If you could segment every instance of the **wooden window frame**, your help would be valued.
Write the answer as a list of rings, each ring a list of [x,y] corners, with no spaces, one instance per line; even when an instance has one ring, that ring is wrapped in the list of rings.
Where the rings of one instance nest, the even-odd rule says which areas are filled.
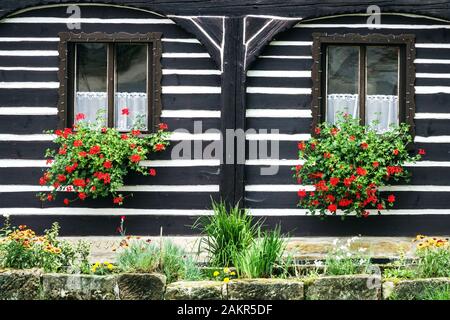
[[[161,41],[162,33],[155,32],[142,34],[114,33],[110,34],[101,32],[89,33],[80,33],[64,32],[59,34],[59,50],[60,64],[58,76],[60,81],[58,109],[59,121],[58,125],[60,129],[73,125],[74,95],[74,75],[75,52],[74,48],[77,43],[87,43],[98,42],[112,44],[116,43],[141,44],[147,44],[148,56],[152,59],[148,59],[147,84],[148,108],[148,132],[155,132],[157,126],[160,121],[162,105],[161,100],[161,90],[162,69],[161,65],[162,49]],[[115,60],[113,46],[108,45],[107,89],[108,95],[108,127],[114,127],[114,89],[115,85],[114,62]]]
[[[326,46],[331,45],[358,45],[365,48],[369,45],[395,45],[400,47],[400,63],[399,98],[399,121],[407,123],[410,127],[410,132],[414,137],[415,91],[415,69],[414,62],[416,54],[415,45],[415,36],[411,34],[392,35],[376,34],[361,35],[359,34],[334,34],[330,35],[326,33],[312,33],[313,41],[312,54],[313,58],[312,75],[313,86],[312,89],[312,133],[314,136],[314,128],[319,124],[325,120],[325,106],[324,99],[326,87]],[[360,99],[360,117],[364,116],[365,108],[363,99]],[[366,88],[362,83],[365,79],[365,77],[360,80],[360,88]],[[365,52],[360,52],[361,56]]]

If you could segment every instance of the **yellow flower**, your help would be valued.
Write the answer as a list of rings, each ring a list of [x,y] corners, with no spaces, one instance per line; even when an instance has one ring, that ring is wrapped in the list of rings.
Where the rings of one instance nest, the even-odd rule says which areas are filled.
[[[223,272],[228,274],[230,271],[231,270],[227,267],[223,269]]]
[[[233,270],[230,274],[231,276],[235,276],[236,274]]]
[[[108,264],[107,267],[110,271],[111,270],[115,267],[111,264]]]
[[[227,283],[231,280],[227,277],[223,279],[224,284],[225,283]]]
[[[219,271],[215,271],[213,274],[214,277],[218,277],[220,273]]]

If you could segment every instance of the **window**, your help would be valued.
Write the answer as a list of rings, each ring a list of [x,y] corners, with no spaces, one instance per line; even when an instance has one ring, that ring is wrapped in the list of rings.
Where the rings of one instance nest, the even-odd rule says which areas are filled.
[[[403,121],[413,125],[414,107],[414,37],[410,35],[395,36],[391,35],[339,35],[313,34],[314,39],[313,50],[314,59],[313,74],[313,117],[314,127],[318,122],[326,121],[335,124],[337,113],[346,113],[360,119],[362,124],[374,124],[379,133],[389,129],[390,125],[397,125]]]
[[[61,126],[69,126],[77,122],[76,115],[81,113],[85,115],[85,120],[93,122],[98,118],[103,119],[105,126],[114,127],[121,131],[128,131],[135,126],[145,132],[153,131],[159,120],[161,109],[160,97],[161,89],[161,68],[160,64],[161,50],[160,40],[161,34],[152,33],[146,34],[107,34],[99,33],[89,34],[61,33],[60,54],[61,60],[60,77],[61,81],[59,110],[61,119]]]

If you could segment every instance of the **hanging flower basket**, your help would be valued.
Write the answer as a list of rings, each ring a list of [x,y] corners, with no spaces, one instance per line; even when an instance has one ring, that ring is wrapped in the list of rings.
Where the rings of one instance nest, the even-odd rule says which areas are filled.
[[[426,152],[420,148],[418,154],[412,156],[407,149],[407,145],[413,141],[407,125],[403,124],[381,133],[377,132],[372,125],[368,126],[359,125],[359,119],[354,119],[348,115],[340,115],[339,119],[335,125],[324,123],[315,128],[315,136],[308,141],[298,143],[298,157],[305,162],[293,168],[295,172],[294,177],[301,186],[298,192],[299,199],[298,206],[307,209],[310,214],[335,215],[339,210],[344,216],[350,214],[366,217],[370,214],[370,208],[376,212],[392,207],[396,200],[396,196],[390,193],[381,193],[380,189],[389,185],[393,182],[408,181],[409,173],[404,167],[405,163],[413,163],[421,158]]]

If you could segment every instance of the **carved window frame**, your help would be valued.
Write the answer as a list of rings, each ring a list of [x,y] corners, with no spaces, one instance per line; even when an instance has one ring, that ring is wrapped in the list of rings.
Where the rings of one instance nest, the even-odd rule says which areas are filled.
[[[87,33],[62,32],[58,34],[60,39],[59,46],[59,53],[60,61],[58,77],[60,82],[59,92],[58,113],[59,119],[58,128],[70,127],[73,123],[74,98],[74,47],[76,43],[98,42],[111,44],[118,43],[143,43],[148,45],[148,58],[147,84],[148,106],[148,132],[154,132],[157,125],[160,121],[162,105],[161,100],[161,88],[162,70],[161,63],[162,51],[161,38],[163,33],[155,32],[142,34],[116,33],[105,33],[101,32]],[[116,76],[114,73],[114,63],[108,62],[108,127],[114,127],[114,80]],[[114,61],[114,53],[112,49],[108,49],[108,61]]]
[[[327,45],[352,45],[352,44],[361,46],[374,45],[395,45],[400,46],[401,53],[400,60],[399,103],[399,120],[410,125],[410,132],[414,137],[415,91],[415,69],[414,62],[416,54],[415,43],[415,35],[411,34],[390,35],[378,34],[370,34],[366,35],[356,34],[334,34],[330,35],[326,33],[313,33],[312,58],[313,56],[312,77],[313,86],[312,89],[312,133],[314,134],[314,128],[319,124],[325,120],[325,104],[324,102],[326,74],[325,67],[326,51],[325,49]],[[359,81],[365,81],[364,78]]]

